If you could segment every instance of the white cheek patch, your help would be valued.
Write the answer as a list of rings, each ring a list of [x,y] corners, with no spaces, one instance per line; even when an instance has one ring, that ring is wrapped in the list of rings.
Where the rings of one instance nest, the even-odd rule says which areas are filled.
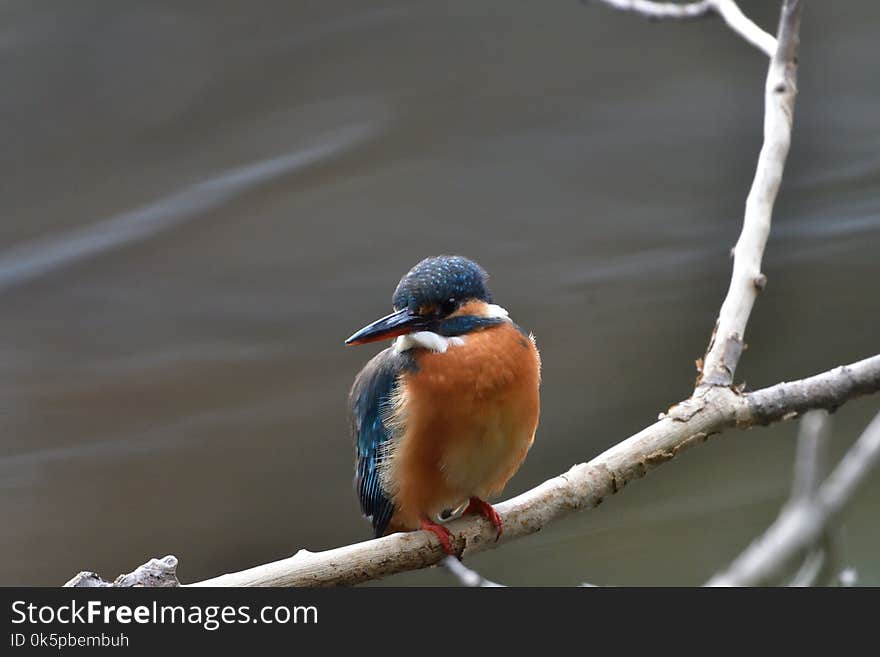
[[[493,318],[508,318],[509,314],[507,310],[500,306],[495,304],[486,304],[486,317]]]
[[[398,337],[395,341],[393,346],[395,353],[401,353],[414,348],[425,348],[435,352],[445,353],[450,346],[463,346],[466,340],[462,337],[445,337],[433,332],[427,331],[420,331],[407,334]]]

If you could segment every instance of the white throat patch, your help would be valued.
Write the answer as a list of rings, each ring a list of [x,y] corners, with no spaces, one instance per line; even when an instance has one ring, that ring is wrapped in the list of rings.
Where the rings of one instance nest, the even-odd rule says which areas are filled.
[[[425,348],[435,352],[445,353],[450,346],[462,346],[465,342],[464,337],[445,337],[430,331],[421,331],[402,335],[396,338],[393,347],[395,353],[401,353],[414,348]]]
[[[425,348],[435,352],[445,353],[449,347],[465,345],[465,336],[445,337],[430,331],[420,331],[398,336],[393,344],[394,353],[401,353],[414,348]],[[486,312],[482,317],[502,319],[508,319],[509,315],[507,310],[497,304],[486,304]]]

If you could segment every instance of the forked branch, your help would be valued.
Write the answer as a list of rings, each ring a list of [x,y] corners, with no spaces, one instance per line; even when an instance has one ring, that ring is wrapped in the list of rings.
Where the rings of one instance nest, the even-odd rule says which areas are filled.
[[[618,10],[632,12],[653,20],[689,20],[707,17],[714,13],[720,16],[730,28],[744,39],[772,58],[776,50],[776,39],[753,22],[742,12],[734,0],[704,0],[686,3],[656,2],[649,0],[591,0],[600,2]]]
[[[820,543],[828,528],[837,522],[841,513],[870,473],[880,462],[880,414],[878,414],[822,485],[806,499],[801,495],[792,498],[771,527],[731,564],[728,569],[709,580],[708,586],[751,586],[766,583],[800,553]]]

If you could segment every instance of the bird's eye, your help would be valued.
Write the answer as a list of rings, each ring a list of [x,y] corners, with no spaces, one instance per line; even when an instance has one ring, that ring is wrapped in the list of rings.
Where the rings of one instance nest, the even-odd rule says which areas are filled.
[[[443,315],[448,315],[452,313],[456,308],[456,298],[448,298],[442,305],[442,311]]]

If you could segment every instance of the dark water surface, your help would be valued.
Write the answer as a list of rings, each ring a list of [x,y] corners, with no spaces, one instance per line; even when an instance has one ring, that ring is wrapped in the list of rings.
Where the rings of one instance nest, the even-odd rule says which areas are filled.
[[[83,568],[114,576],[154,556],[176,553],[185,582],[287,556],[302,546],[315,551],[369,537],[351,487],[353,454],[344,410],[349,383],[375,347],[343,348],[344,337],[387,310],[398,276],[424,256],[452,251],[475,258],[491,272],[494,295],[538,339],[544,361],[543,414],[536,445],[506,493],[516,494],[616,443],[688,393],[729,277],[730,259],[760,142],[765,58],[712,19],[693,24],[655,24],[570,0],[541,2],[283,1],[254,3],[16,0],[0,6],[0,212],[0,584],[59,584]],[[806,4],[794,143],[766,257],[767,288],[753,316],[739,376],[755,388],[873,355],[880,344],[880,89],[877,3],[862,2]],[[694,584],[702,582],[771,521],[788,491],[796,425],[716,437],[592,510],[471,561],[489,577],[512,584]],[[846,518],[842,555],[865,583],[880,584],[880,477],[874,477]],[[841,453],[880,407],[876,397],[847,405],[835,419],[835,450]],[[441,570],[390,577],[394,584],[448,584]],[[742,4],[761,25],[775,27],[777,2]]]

